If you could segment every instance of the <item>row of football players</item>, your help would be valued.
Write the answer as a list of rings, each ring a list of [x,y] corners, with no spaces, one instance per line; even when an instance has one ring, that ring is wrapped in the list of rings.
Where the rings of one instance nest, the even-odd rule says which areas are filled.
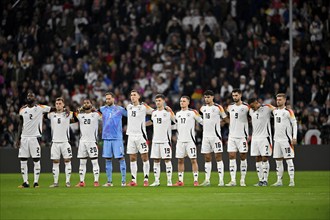
[[[203,127],[203,136],[201,152],[205,159],[205,180],[199,186],[209,186],[212,167],[212,152],[215,155],[219,177],[219,186],[236,186],[236,153],[240,153],[241,186],[245,186],[245,178],[247,170],[248,136],[248,115],[250,115],[253,129],[251,147],[251,156],[256,156],[256,166],[259,179],[257,186],[268,186],[269,164],[268,159],[272,154],[272,138],[270,124],[271,117],[274,117],[275,132],[274,137],[274,158],[276,159],[277,181],[273,186],[281,186],[283,173],[283,158],[287,161],[290,180],[289,186],[294,186],[294,167],[293,163],[294,153],[293,146],[296,142],[297,128],[296,122],[293,112],[285,107],[286,98],[285,94],[276,94],[277,109],[270,105],[262,105],[255,99],[249,99],[249,105],[241,101],[242,92],[236,88],[232,92],[233,103],[225,111],[222,106],[214,103],[214,93],[209,90],[204,92],[204,104],[200,110],[202,116],[195,110],[189,108],[190,97],[186,96],[180,97],[180,104],[181,110],[174,114],[170,107],[165,106],[165,97],[161,94],[155,96],[156,110],[144,103],[140,103],[140,94],[134,90],[130,93],[131,103],[125,108],[115,105],[114,93],[105,93],[106,104],[98,110],[94,109],[90,99],[85,99],[82,107],[74,113],[65,111],[63,98],[58,98],[53,109],[48,106],[36,105],[34,93],[29,93],[27,97],[27,105],[21,108],[20,113],[22,119],[19,131],[20,135],[16,146],[20,147],[19,154],[21,161],[21,171],[23,178],[23,183],[20,187],[29,187],[27,171],[27,159],[32,156],[34,163],[34,187],[38,187],[38,181],[40,173],[40,147],[37,140],[41,133],[42,116],[45,112],[51,121],[52,137],[51,158],[53,162],[54,183],[49,187],[58,187],[59,163],[62,154],[65,162],[66,186],[70,188],[71,164],[72,151],[69,142],[69,124],[73,122],[79,122],[81,136],[78,149],[78,157],[80,161],[79,171],[80,181],[75,187],[84,187],[87,158],[91,159],[93,167],[94,179],[94,186],[99,186],[99,173],[97,138],[99,119],[103,122],[102,130],[103,148],[102,156],[105,157],[107,181],[103,186],[107,187],[112,186],[112,158],[119,159],[122,178],[121,185],[126,187],[126,167],[122,131],[122,117],[127,116],[127,133],[128,137],[127,152],[130,158],[130,168],[133,180],[127,185],[132,186],[137,186],[137,153],[140,153],[143,162],[144,186],[149,186],[149,148],[147,144],[146,126],[153,125],[153,134],[151,150],[155,180],[150,186],[160,186],[160,162],[162,158],[165,162],[167,179],[167,186],[184,186],[184,159],[186,155],[191,159],[194,181],[194,186],[198,186],[198,176],[197,151],[195,143],[195,122],[200,123]],[[228,184],[224,184],[224,167],[222,159],[223,147],[220,126],[221,119],[229,124],[229,131],[228,148],[231,180]],[[177,133],[176,158],[178,158],[178,181],[172,185],[172,150],[170,142],[174,122]],[[146,114],[151,114],[151,120],[146,122]]]

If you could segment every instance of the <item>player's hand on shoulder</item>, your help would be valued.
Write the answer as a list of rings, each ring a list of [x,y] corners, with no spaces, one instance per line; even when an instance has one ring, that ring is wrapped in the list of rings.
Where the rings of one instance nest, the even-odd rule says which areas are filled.
[[[20,138],[18,138],[15,143],[14,147],[15,149],[19,149],[20,147]]]
[[[169,106],[165,106],[165,110],[169,112],[172,112],[172,110]]]

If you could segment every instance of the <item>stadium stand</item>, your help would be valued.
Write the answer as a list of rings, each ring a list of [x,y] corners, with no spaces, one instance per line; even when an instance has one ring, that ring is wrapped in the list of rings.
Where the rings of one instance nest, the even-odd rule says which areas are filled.
[[[81,105],[81,98],[87,96],[95,100],[95,107],[103,105],[102,94],[111,89],[115,94],[119,104],[127,103],[129,91],[134,89],[142,93],[145,101],[151,103],[152,97],[158,93],[164,93],[167,97],[167,104],[175,110],[179,107],[178,103],[180,95],[189,95],[193,98],[192,107],[198,109],[202,104],[201,95],[204,90],[211,89],[217,93],[215,101],[225,106],[231,102],[230,92],[232,88],[241,88],[244,92],[244,100],[253,97],[259,97],[263,102],[274,104],[274,93],[289,91],[289,58],[288,23],[289,19],[288,0],[249,0],[245,1],[211,0],[207,1],[189,0],[178,1],[172,0],[84,0],[20,1],[15,6],[11,0],[3,0],[0,5],[1,20],[0,43],[0,133],[1,147],[12,147],[17,134],[18,110],[24,104],[27,90],[31,89],[36,93],[39,103],[52,105],[58,96],[64,97],[68,106],[72,111]],[[298,142],[303,145],[305,133],[311,129],[321,130],[322,143],[329,144],[330,104],[329,90],[330,86],[329,33],[329,3],[325,0],[293,0],[294,103],[288,103],[294,109],[298,122]],[[47,147],[50,140],[49,122],[45,121],[42,141]],[[223,129],[223,138],[228,132],[228,127]],[[78,129],[72,126],[72,135]]]

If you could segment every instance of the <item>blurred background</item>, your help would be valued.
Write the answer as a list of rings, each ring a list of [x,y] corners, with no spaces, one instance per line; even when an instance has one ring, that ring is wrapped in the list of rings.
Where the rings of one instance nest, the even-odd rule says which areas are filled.
[[[116,96],[117,104],[125,106],[129,101],[129,91],[134,89],[140,92],[143,101],[154,107],[152,100],[156,93],[163,93],[167,98],[167,104],[175,111],[179,109],[179,99],[181,95],[187,95],[192,97],[191,107],[199,110],[203,103],[202,96],[203,91],[210,89],[216,93],[215,101],[225,107],[232,102],[230,94],[233,88],[240,88],[243,92],[243,102],[252,97],[257,97],[264,103],[276,105],[274,97],[276,93],[283,92],[289,95],[289,22],[288,0],[140,0],[53,0],[49,1],[33,0],[3,0],[0,4],[0,90],[0,148],[12,148],[17,135],[19,108],[24,105],[28,89],[33,89],[39,103],[54,106],[56,97],[62,96],[66,101],[67,107],[74,111],[81,105],[84,97],[90,97],[97,108],[104,104],[104,92],[113,91]],[[293,108],[298,121],[298,144],[330,144],[330,103],[329,90],[330,78],[329,25],[330,9],[328,0],[293,0],[293,21],[294,103],[288,102],[288,107]],[[42,147],[49,147],[51,142],[50,123],[45,119],[43,136],[41,140]],[[77,148],[78,138],[78,125],[74,123],[71,127],[71,145]],[[226,143],[228,133],[228,126],[222,126],[222,134]],[[198,127],[198,140],[201,141],[201,128]]]

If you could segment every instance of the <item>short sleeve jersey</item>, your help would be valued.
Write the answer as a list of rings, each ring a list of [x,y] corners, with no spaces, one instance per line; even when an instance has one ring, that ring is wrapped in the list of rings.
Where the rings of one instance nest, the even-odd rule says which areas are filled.
[[[221,132],[220,121],[225,118],[227,117],[222,106],[217,104],[215,104],[211,106],[207,105],[202,106],[200,110],[203,116],[203,137],[219,137],[221,140]]]
[[[146,104],[142,103],[136,106],[132,104],[130,104],[126,107],[127,111],[127,119],[128,117],[127,125],[127,129],[126,134],[129,135],[141,135],[145,137],[146,137],[146,124],[145,126],[146,119],[146,115],[149,114],[149,115],[152,113],[153,109],[149,106]]]
[[[276,108],[273,112],[274,118],[274,131],[275,129],[274,140],[277,141],[288,141],[293,139],[291,138],[297,138],[297,122],[293,111],[290,109],[285,108],[281,109]]]
[[[191,141],[192,141],[196,142],[195,137],[195,122],[202,123],[202,119],[200,115],[197,111],[192,109],[187,109],[189,110],[182,110],[176,113],[176,120],[178,137],[178,141],[186,142]]]
[[[230,105],[229,105],[227,110],[230,117],[229,132],[229,137],[236,138],[245,138],[247,137],[249,133],[248,129],[248,120],[249,108],[248,104],[244,103],[237,105],[234,103]]]
[[[252,137],[271,137],[271,126],[270,119],[272,115],[272,112],[274,108],[272,105],[266,104],[267,105],[262,105],[255,111],[251,108],[249,111],[249,115],[251,116],[252,124],[252,129],[253,129],[252,133]]]
[[[152,141],[155,143],[162,143],[166,142],[171,143],[171,133],[172,135],[171,128],[171,114],[174,114],[171,112],[169,112],[165,110],[156,110],[152,112],[152,114],[151,119],[153,123],[153,137]]]
[[[23,117],[23,125],[21,137],[41,137],[42,131],[43,114],[48,112],[52,109],[51,108],[50,106],[42,105],[35,105],[32,107],[22,107],[19,112],[19,115]]]
[[[68,117],[66,112],[57,113],[55,112],[51,112],[49,113],[48,114],[48,119],[50,119],[51,124],[52,142],[68,142],[70,138],[70,131],[69,133],[70,127],[70,121],[73,117],[73,113],[71,111]]]
[[[93,112],[89,113],[78,113],[76,116],[79,121],[80,131],[80,136],[81,134],[80,141],[89,142],[97,142],[98,138],[98,128],[99,120],[103,119],[102,118],[102,115],[98,112]]]

